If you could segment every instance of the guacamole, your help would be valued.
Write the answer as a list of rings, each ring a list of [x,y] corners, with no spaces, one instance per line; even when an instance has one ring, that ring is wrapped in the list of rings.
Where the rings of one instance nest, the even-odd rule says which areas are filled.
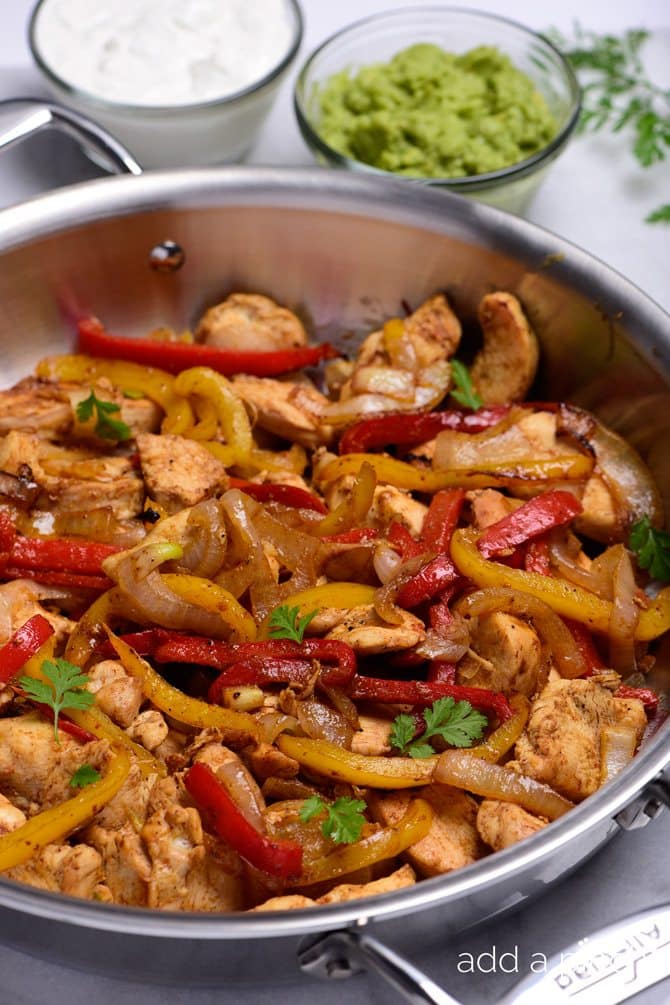
[[[419,43],[398,52],[390,61],[361,68],[354,76],[345,70],[330,77],[318,91],[319,132],[324,141],[343,155],[377,168],[404,175],[434,178],[451,178],[493,172],[523,160],[547,145],[558,129],[542,95],[536,90],[530,79],[496,48],[482,45],[458,56],[434,44]]]

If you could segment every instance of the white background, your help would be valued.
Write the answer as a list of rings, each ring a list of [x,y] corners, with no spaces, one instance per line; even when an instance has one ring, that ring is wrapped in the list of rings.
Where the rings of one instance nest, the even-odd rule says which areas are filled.
[[[632,911],[670,899],[670,872],[667,849],[670,844],[670,821],[667,814],[644,831],[620,835],[590,863],[533,906],[416,960],[466,1005],[496,1002],[515,980],[513,975],[500,973],[463,976],[456,971],[460,952],[518,951],[523,964],[535,952],[550,955],[599,926]],[[527,217],[596,254],[670,310],[670,226],[644,224],[643,218],[653,207],[670,200],[670,162],[643,172],[631,155],[628,137],[577,137],[552,168]],[[33,960],[0,946],[0,1001],[23,1005],[84,1005],[94,1001],[98,1005],[218,1005],[223,1001],[235,1001],[237,1005],[312,1005],[317,998],[323,1005],[338,1003],[392,1005],[402,999],[372,978],[360,977],[348,983],[325,986],[307,980],[294,987],[275,988],[270,984],[252,991],[156,989],[74,973],[61,966]],[[665,0],[536,0],[484,0],[480,3],[454,0],[454,5],[488,9],[542,30],[552,26],[568,32],[576,18],[587,28],[617,32],[627,28],[648,27],[653,33],[647,56],[649,69],[666,87],[670,87],[670,7]],[[301,59],[330,34],[350,22],[382,9],[421,5],[411,0],[301,0],[307,26],[301,54],[249,159],[252,163],[301,165],[312,163],[294,121],[291,97],[292,82]],[[27,147],[0,155],[0,207],[28,198],[49,187],[96,176],[98,172],[62,136],[33,139]],[[43,94],[24,36],[31,0],[0,0],[0,98]],[[660,1005],[670,1000],[668,984],[634,999],[640,1005]]]

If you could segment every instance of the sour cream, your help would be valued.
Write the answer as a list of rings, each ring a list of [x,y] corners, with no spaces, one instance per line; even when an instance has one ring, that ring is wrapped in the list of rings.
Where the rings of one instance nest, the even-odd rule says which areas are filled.
[[[258,83],[277,67],[290,49],[295,31],[287,0],[43,0],[33,26],[34,48],[51,71],[72,88],[107,101],[142,106],[185,106],[220,99]]]

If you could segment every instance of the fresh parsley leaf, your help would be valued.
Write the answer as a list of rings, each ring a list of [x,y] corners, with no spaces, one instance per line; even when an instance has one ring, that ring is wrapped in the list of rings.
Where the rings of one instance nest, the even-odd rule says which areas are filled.
[[[660,529],[653,527],[648,516],[645,516],[632,525],[629,540],[629,547],[636,555],[638,564],[642,569],[646,569],[654,579],[670,582],[670,534]]]
[[[293,640],[299,643],[303,641],[305,631],[309,624],[318,613],[316,609],[300,617],[300,607],[290,607],[283,605],[278,607],[272,612],[269,623],[269,630],[272,638]]]
[[[670,223],[670,203],[661,206],[647,215],[644,222],[653,223]]]
[[[123,397],[130,400],[139,400],[145,398],[144,392],[139,390],[133,389],[123,389]]]
[[[450,364],[456,390],[451,390],[450,394],[460,405],[476,410],[482,407],[483,402],[474,390],[472,384],[469,372],[465,365],[458,360],[452,359]]]
[[[89,764],[84,764],[73,773],[68,785],[73,788],[82,788],[99,781],[101,777],[99,772]]]
[[[367,804],[362,800],[345,797],[340,797],[331,804],[325,802],[320,796],[314,795],[304,802],[300,815],[300,819],[306,822],[323,813],[326,815],[321,827],[322,834],[336,843],[352,843],[359,840],[365,820],[364,813]]]
[[[664,161],[670,146],[670,90],[659,86],[649,78],[645,71],[641,51],[649,36],[647,31],[639,29],[628,30],[619,36],[588,31],[576,24],[571,38],[553,29],[547,32],[548,37],[563,53],[575,70],[582,87],[582,109],[580,131],[597,131],[608,128],[615,133],[628,129],[632,139],[631,151],[643,169]],[[670,208],[661,206],[646,217],[646,221],[670,223]]]
[[[119,419],[110,417],[115,413],[120,412],[120,407],[116,403],[102,400],[97,397],[92,390],[89,397],[81,401],[76,408],[76,414],[79,421],[85,422],[96,416],[95,434],[101,438],[119,441],[127,440],[133,435],[129,426]]]
[[[424,758],[432,755],[436,752],[427,741],[434,737],[439,737],[448,744],[455,747],[468,747],[481,738],[488,723],[486,716],[474,709],[468,701],[456,701],[450,697],[444,697],[434,701],[431,707],[425,709],[423,714],[425,729],[419,736],[415,737],[416,728],[415,721],[410,715],[404,714],[397,716],[393,723],[389,743],[403,754],[416,758]]]
[[[50,707],[54,714],[54,731],[56,742],[59,742],[58,733],[58,719],[61,710],[66,708],[79,709],[89,708],[94,702],[94,695],[83,688],[89,679],[79,668],[66,660],[58,658],[53,661],[44,660],[40,669],[49,682],[23,676],[19,679],[19,683],[26,696]]]

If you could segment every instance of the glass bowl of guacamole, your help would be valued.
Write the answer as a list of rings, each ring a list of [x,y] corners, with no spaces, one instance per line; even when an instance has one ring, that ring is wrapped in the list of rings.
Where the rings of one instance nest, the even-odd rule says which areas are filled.
[[[396,10],[372,16],[343,29],[324,42],[306,61],[295,84],[294,105],[302,136],[321,164],[372,174],[400,176],[418,183],[440,186],[520,214],[527,207],[550,164],[564,148],[576,126],[580,110],[580,89],[570,65],[547,39],[510,20],[481,12],[445,7],[421,7]]]

